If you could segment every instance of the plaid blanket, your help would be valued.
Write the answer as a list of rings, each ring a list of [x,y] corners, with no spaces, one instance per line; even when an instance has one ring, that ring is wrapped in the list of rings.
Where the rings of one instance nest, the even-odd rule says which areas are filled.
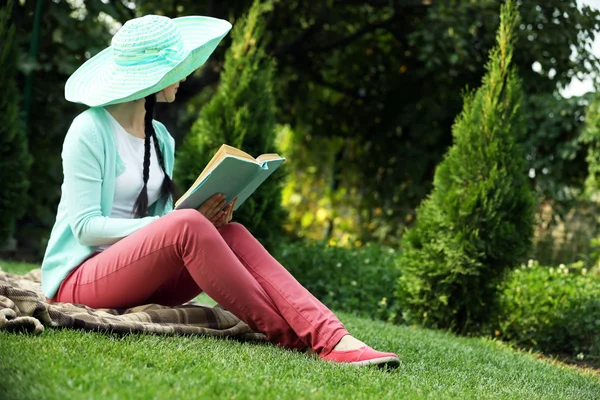
[[[43,332],[45,327],[58,327],[119,333],[189,334],[235,337],[246,340],[265,340],[264,335],[254,332],[243,322],[219,305],[211,307],[192,302],[176,307],[170,307],[153,304],[149,304],[127,309],[95,309],[82,305],[67,303],[48,303],[41,290],[41,269],[36,269],[23,276],[3,272],[0,267],[0,330],[29,332],[35,334]]]

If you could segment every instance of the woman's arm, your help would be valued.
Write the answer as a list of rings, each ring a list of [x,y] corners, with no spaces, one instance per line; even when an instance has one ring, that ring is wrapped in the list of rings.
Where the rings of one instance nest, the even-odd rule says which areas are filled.
[[[159,218],[158,216],[147,217],[139,219],[120,219],[103,216],[101,211],[102,167],[104,160],[103,146],[99,142],[93,127],[87,128],[83,131],[72,130],[67,136],[62,154],[64,178],[63,194],[66,198],[67,211],[70,225],[75,237],[80,244],[86,246],[94,246],[111,245]]]

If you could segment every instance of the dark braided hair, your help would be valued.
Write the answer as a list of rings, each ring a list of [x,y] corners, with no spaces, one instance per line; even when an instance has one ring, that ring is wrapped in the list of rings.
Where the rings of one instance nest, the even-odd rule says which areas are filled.
[[[167,173],[165,168],[163,155],[152,123],[153,119],[154,107],[156,103],[156,94],[151,94],[145,98],[145,130],[143,172],[143,187],[138,197],[135,202],[133,210],[136,218],[141,218],[146,216],[148,212],[148,202],[147,183],[149,179],[150,161],[150,139],[152,138],[159,163],[164,174],[164,178],[161,186],[160,197],[165,200],[176,195],[176,189],[174,183]]]

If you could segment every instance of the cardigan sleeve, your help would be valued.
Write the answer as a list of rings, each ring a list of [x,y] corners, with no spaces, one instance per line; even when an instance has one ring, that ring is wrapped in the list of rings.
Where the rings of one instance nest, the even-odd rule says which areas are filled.
[[[95,127],[90,125],[74,124],[68,132],[62,152],[64,180],[63,190],[67,206],[68,220],[75,238],[83,246],[97,246],[110,245],[131,234],[159,218],[158,216],[147,217],[138,219],[122,219],[106,217],[101,212],[101,201],[103,153],[95,132]]]

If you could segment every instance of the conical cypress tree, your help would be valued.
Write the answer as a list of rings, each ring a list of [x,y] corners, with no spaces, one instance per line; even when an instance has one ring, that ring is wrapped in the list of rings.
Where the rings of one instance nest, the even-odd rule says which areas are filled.
[[[226,55],[218,91],[202,109],[198,119],[187,136],[177,157],[176,170],[176,180],[180,188],[187,188],[194,182],[201,170],[223,143],[236,147],[254,156],[269,152],[277,152],[275,145],[276,126],[275,115],[276,111],[273,92],[274,62],[265,54],[265,24],[263,13],[268,10],[267,6],[256,1],[250,9],[247,15],[236,23],[232,31],[232,44]],[[243,224],[267,247],[272,246],[281,235],[284,214],[281,204],[282,167],[262,185],[234,214],[234,219]]]
[[[0,97],[0,248],[4,245],[14,232],[15,222],[24,212],[25,196],[29,185],[27,179],[30,162],[27,144],[27,139],[23,124],[20,118],[19,99],[20,97],[16,83],[18,51],[14,23],[9,23],[14,1],[9,0],[7,4],[0,9],[0,66],[0,87],[3,93]]]
[[[398,261],[402,272],[397,293],[404,321],[431,327],[444,328],[463,333],[483,329],[494,311],[497,285],[504,274],[518,263],[527,254],[532,240],[534,219],[534,198],[525,172],[524,151],[519,142],[523,139],[525,128],[520,110],[522,91],[514,69],[511,65],[518,14],[514,1],[509,0],[502,7],[496,47],[491,51],[482,85],[476,92],[466,95],[464,106],[453,127],[453,144],[436,171],[433,191],[419,208],[415,227],[406,233],[402,239],[403,251]]]

